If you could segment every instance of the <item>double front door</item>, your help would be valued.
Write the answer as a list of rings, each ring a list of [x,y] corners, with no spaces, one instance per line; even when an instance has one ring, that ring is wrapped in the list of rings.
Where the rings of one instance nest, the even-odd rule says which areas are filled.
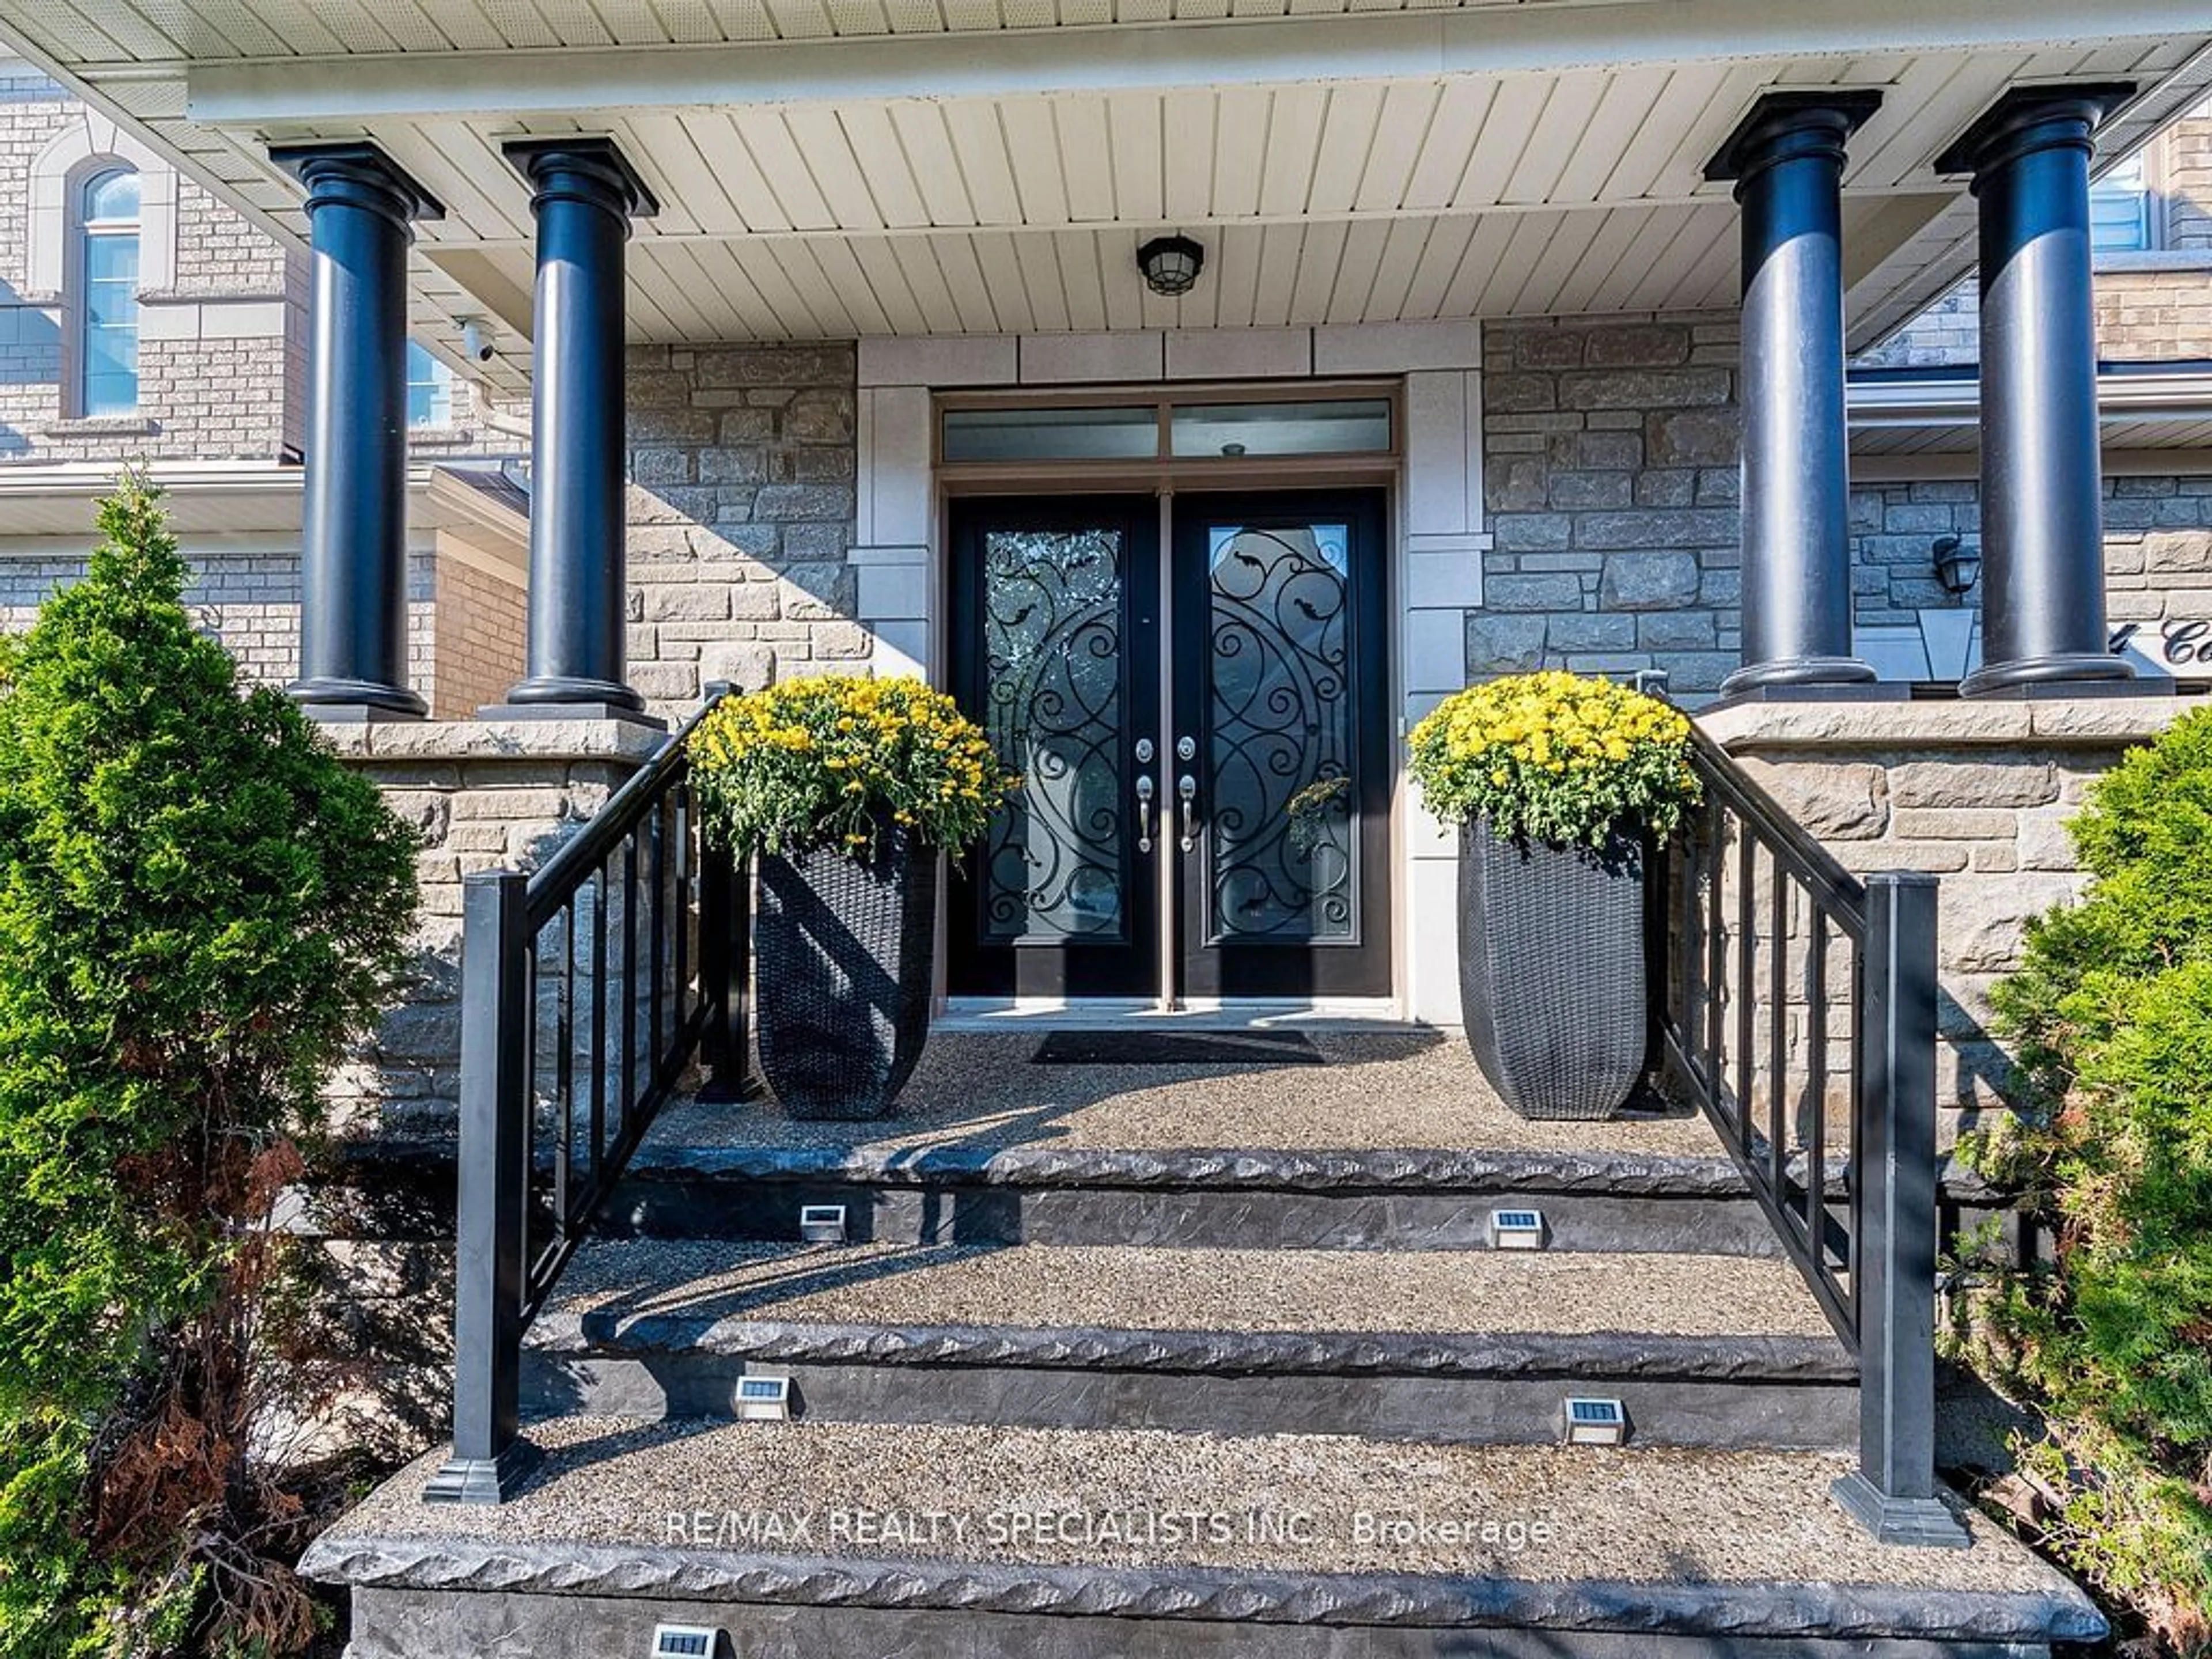
[[[959,696],[1024,784],[951,890],[950,970],[953,994],[1297,999],[1389,994],[1388,819],[1391,778],[1382,493],[1273,491],[1264,495],[1176,495],[1168,512],[1156,495],[958,500],[952,515],[953,665]]]

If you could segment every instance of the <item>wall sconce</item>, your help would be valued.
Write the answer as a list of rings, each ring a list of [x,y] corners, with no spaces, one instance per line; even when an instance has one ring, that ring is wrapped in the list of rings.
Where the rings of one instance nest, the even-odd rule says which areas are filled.
[[[1203,266],[1204,249],[1195,240],[1179,235],[1156,238],[1143,244],[1137,252],[1138,264],[1150,289],[1157,294],[1170,297],[1185,294],[1194,286]]]
[[[1932,546],[1935,574],[1944,591],[1954,598],[1962,598],[1974,588],[1980,576],[1982,560],[1978,551],[1968,548],[1960,536],[1951,535],[1936,538]]]

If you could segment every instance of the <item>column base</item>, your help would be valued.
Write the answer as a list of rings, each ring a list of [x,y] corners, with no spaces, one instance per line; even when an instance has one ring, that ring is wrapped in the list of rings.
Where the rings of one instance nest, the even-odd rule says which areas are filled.
[[[486,704],[477,709],[476,717],[481,720],[617,720],[653,730],[666,731],[668,722],[634,705],[595,702]]]
[[[2138,677],[2133,665],[2120,657],[2101,653],[2070,653],[1987,664],[1960,682],[1960,696],[2043,699],[2121,695],[2169,695],[2170,682]]]
[[[428,714],[426,701],[410,690],[368,680],[329,677],[318,677],[294,681],[285,688],[287,694],[312,718],[345,722],[422,719]]]
[[[1856,1471],[1832,1483],[1831,1494],[1838,1505],[1881,1544],[1965,1550],[1972,1546],[1972,1532],[1955,1513],[1938,1498],[1895,1498],[1881,1492],[1862,1472]]]
[[[543,1460],[543,1453],[529,1441],[517,1437],[495,1459],[450,1457],[424,1486],[422,1502],[435,1504],[498,1504],[511,1498]]]
[[[1808,656],[1747,664],[1729,675],[1719,688],[1723,698],[1740,698],[1756,693],[1776,696],[1858,695],[1860,688],[1879,685],[1875,672],[1869,664],[1850,657]]]
[[[1820,702],[1886,702],[1908,700],[1911,688],[1904,682],[1879,680],[1869,665],[1850,658],[1819,658],[1747,665],[1723,679],[1712,708],[1723,708],[1746,704]]]
[[[581,674],[533,674],[527,679],[519,680],[507,688],[507,702],[515,704],[535,702],[605,702],[619,708],[644,708],[646,700],[619,680],[598,680]]]

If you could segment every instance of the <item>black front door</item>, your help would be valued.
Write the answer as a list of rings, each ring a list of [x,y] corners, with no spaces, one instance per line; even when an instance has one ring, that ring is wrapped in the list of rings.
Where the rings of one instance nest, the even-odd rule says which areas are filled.
[[[1155,855],[1139,822],[1140,790],[1155,787],[1150,760],[1158,712],[1158,501],[1149,495],[961,501],[952,518],[954,692],[1024,783],[973,854],[950,900],[949,974],[954,994],[1123,997],[1160,994]]]
[[[1176,498],[1169,568],[1160,568],[1160,501],[1150,495],[958,501],[952,518],[955,687],[1025,786],[975,854],[951,902],[951,988],[955,994],[1299,999],[1389,994],[1388,842],[1390,768],[1383,572],[1387,553],[1382,493],[1278,491],[1261,495],[1188,495]]]
[[[1388,820],[1392,774],[1382,576],[1386,551],[1381,491],[1177,496],[1174,532],[1174,710],[1181,994],[1192,997],[1300,998],[1389,994],[1390,983]]]

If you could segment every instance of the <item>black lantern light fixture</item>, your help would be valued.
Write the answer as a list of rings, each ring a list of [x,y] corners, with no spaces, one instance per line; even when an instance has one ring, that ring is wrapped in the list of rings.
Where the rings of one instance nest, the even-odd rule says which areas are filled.
[[[1967,546],[1960,536],[1948,535],[1936,538],[1932,546],[1935,574],[1944,592],[1954,598],[1962,598],[1976,586],[1981,572],[1982,559],[1978,550]]]
[[[1203,266],[1205,251],[1198,242],[1179,234],[1155,238],[1141,245],[1137,252],[1138,265],[1149,288],[1156,294],[1173,297],[1187,293],[1194,286]]]

